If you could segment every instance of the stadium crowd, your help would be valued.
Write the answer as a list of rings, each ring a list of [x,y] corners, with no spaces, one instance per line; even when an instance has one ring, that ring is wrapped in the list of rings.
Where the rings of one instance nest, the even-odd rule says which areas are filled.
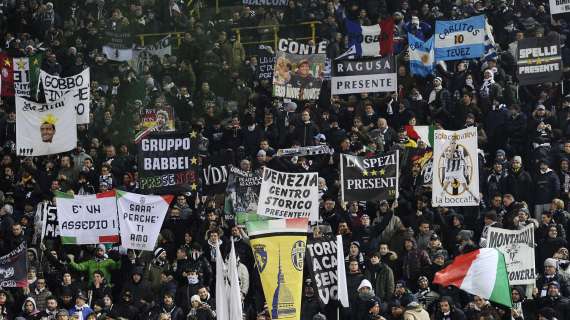
[[[291,171],[319,171],[321,196],[320,221],[310,238],[341,234],[344,240],[350,308],[340,310],[341,318],[381,320],[466,319],[570,319],[570,212],[570,80],[569,15],[550,16],[548,0],[401,0],[289,0],[287,7],[246,6],[235,0],[231,11],[200,17],[190,14],[189,1],[169,0],[84,1],[4,0],[0,2],[1,50],[13,57],[26,56],[42,50],[47,54],[41,68],[52,75],[69,76],[91,67],[91,123],[78,126],[78,146],[69,153],[38,157],[17,157],[15,152],[16,124],[14,97],[2,97],[0,108],[0,202],[0,254],[6,254],[25,241],[28,247],[28,288],[0,288],[0,319],[173,319],[211,320],[216,317],[215,292],[215,247],[219,242],[226,257],[232,236],[239,259],[239,273],[245,319],[270,320],[246,230],[223,214],[224,195],[207,196],[194,192],[176,194],[153,252],[137,252],[112,246],[63,246],[57,241],[33,242],[36,207],[43,200],[51,201],[55,190],[83,195],[113,189],[138,192],[135,135],[140,129],[142,108],[173,107],[176,127],[179,131],[197,130],[205,146],[201,151],[203,159],[253,170],[287,161]],[[328,40],[327,55],[332,59],[347,50],[343,18],[348,17],[369,26],[388,16],[394,17],[399,90],[393,93],[332,96],[325,88],[317,101],[286,101],[272,98],[271,81],[256,79],[260,69],[254,51],[244,47],[231,28],[318,21],[317,40]],[[402,167],[399,198],[394,202],[339,202],[339,153],[360,155],[427,147],[411,138],[403,128],[406,124],[428,125],[453,130],[476,126],[478,131],[481,194],[479,207],[431,207],[431,190],[419,181],[419,167]],[[452,287],[446,288],[431,284],[435,273],[460,254],[483,245],[489,225],[514,230],[535,224],[536,285],[511,288],[514,307],[510,310]],[[434,75],[425,79],[410,76],[405,40],[409,32],[424,40],[433,34],[435,19],[458,19],[485,13],[493,29],[498,54],[495,59],[439,62]],[[136,33],[184,32],[178,48],[171,55],[150,61],[139,73],[128,64],[110,61],[102,52],[104,30],[123,30]],[[516,78],[516,41],[526,37],[558,37],[563,52],[564,81],[519,87]],[[335,318],[337,304],[321,309],[311,280],[304,281],[301,319]],[[294,163],[277,156],[276,149],[309,145],[331,145],[335,154],[300,157]],[[255,33],[244,33],[240,41],[272,38],[271,30],[261,28]],[[279,36],[295,38],[301,30],[298,26],[280,27]]]

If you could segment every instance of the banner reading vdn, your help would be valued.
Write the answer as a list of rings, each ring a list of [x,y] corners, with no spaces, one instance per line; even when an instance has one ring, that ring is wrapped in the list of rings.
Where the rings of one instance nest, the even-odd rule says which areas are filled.
[[[274,170],[265,167],[263,172],[257,214],[277,218],[309,218],[310,221],[318,221],[318,173],[287,173]]]
[[[478,160],[477,137],[477,128],[472,127],[465,129],[456,131],[436,130],[434,136],[434,144],[432,194],[432,204],[434,207],[441,206],[479,206],[479,183]]]
[[[397,79],[395,67],[394,56],[383,57],[385,58],[370,59],[348,60],[333,60],[331,92],[333,95],[340,94],[345,94],[369,92],[392,92],[397,91]]]
[[[75,104],[74,107],[77,114],[77,124],[89,124],[90,102],[90,71],[88,67],[80,73],[73,76],[62,78],[58,76],[53,76],[42,70],[40,72],[40,77],[46,101],[55,101],[60,99],[69,92],[73,95]]]
[[[62,244],[86,244],[115,243],[119,242],[119,235],[117,213],[117,207],[115,197],[115,191],[111,191],[94,195],[69,195],[71,194],[55,191],[58,218],[60,225],[60,236]]]
[[[37,103],[30,101],[18,96],[15,97],[16,105],[16,148],[18,156],[38,156],[54,154],[69,151],[76,147],[77,142],[76,119],[75,113],[70,111],[74,99],[71,95],[67,95],[58,101],[43,103]]]
[[[485,26],[485,16],[481,15],[461,20],[447,21],[436,21],[435,34],[435,57],[436,61],[445,60],[455,60],[479,58],[484,54]]]
[[[534,284],[536,276],[535,265],[534,230],[534,225],[532,224],[520,230],[509,230],[501,228],[490,227],[487,236],[486,244],[488,248],[495,248],[504,254],[510,284],[515,285]]]
[[[367,158],[345,154],[341,154],[341,193],[342,201],[360,200],[371,201],[387,200],[396,198],[398,187],[398,170],[399,154],[397,150],[374,158]]]
[[[169,205],[173,198],[172,195],[159,196],[149,195],[142,195],[121,191],[117,191],[117,206],[119,215],[121,246],[128,249],[152,251],[154,248]]]

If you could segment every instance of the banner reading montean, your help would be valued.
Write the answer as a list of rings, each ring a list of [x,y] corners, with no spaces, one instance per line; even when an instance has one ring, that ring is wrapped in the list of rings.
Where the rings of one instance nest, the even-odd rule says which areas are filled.
[[[434,207],[441,206],[479,206],[479,181],[478,158],[477,135],[477,128],[472,127],[465,129],[456,131],[436,130],[434,136],[434,143],[432,193],[432,204]]]
[[[526,38],[518,41],[517,60],[517,76],[520,85],[529,85],[560,81],[563,72],[562,67],[562,61],[559,41],[546,37],[542,38]]]
[[[199,177],[199,158],[196,154],[191,142],[195,133],[189,135],[176,132],[152,132],[142,139],[138,145],[138,155],[139,183],[142,190],[156,189],[187,184],[190,186],[193,191],[197,190]]]
[[[77,146],[76,114],[70,110],[74,105],[74,96],[67,95],[58,101],[43,103],[38,103],[27,100],[19,96],[15,97],[16,107],[16,151],[18,156],[38,156],[54,154],[69,151]]]
[[[496,248],[504,255],[510,284],[513,285],[534,284],[536,275],[535,265],[534,230],[534,225],[532,224],[520,230],[509,230],[501,228],[490,227],[487,236],[486,243],[488,248]]]
[[[550,12],[552,15],[557,14],[563,13],[570,12],[570,0],[550,0]]]
[[[73,76],[62,78],[58,76],[53,76],[42,70],[40,72],[40,80],[43,88],[46,101],[56,101],[62,98],[66,94],[70,92],[76,100],[72,100],[77,104],[74,105],[77,115],[77,124],[89,124],[90,102],[90,69],[88,68]]]
[[[337,265],[337,244],[336,239],[324,239],[313,239],[308,242],[306,253],[307,269],[313,282],[315,291],[322,306],[326,305],[332,300],[338,300],[338,288]]]
[[[115,243],[119,242],[119,225],[117,215],[117,207],[115,197],[115,191],[110,191],[93,195],[73,195],[57,191],[55,192],[58,217],[60,225],[61,244],[86,244]]]
[[[398,180],[399,154],[397,150],[376,157],[368,158],[345,154],[341,154],[341,162],[340,166],[341,174],[341,193],[342,201],[360,200],[371,201],[375,201],[393,199],[397,198],[398,186]]]
[[[374,59],[344,60],[333,60],[331,92],[333,95],[340,94],[344,94],[370,92],[392,92],[397,91],[397,80],[394,56]]]
[[[117,191],[117,206],[120,226],[121,246],[128,249],[152,251],[155,247],[156,241],[170,203],[174,199],[172,195],[159,196],[151,195],[142,195],[121,191]]]
[[[304,55],[288,53],[289,52],[277,51],[273,77],[273,96],[277,97],[301,100],[315,100],[319,98],[322,83],[324,76],[324,70],[325,54],[304,54]]]
[[[260,215],[278,218],[309,218],[310,221],[317,221],[319,208],[318,201],[319,197],[318,188],[318,173],[291,173],[281,172],[265,167],[262,176],[262,182],[260,191],[257,212]]]
[[[306,247],[308,219],[277,219],[273,220],[251,222],[247,224],[247,228],[257,268],[262,282],[263,290],[272,319],[300,319],[302,286],[303,280],[304,259]]]
[[[24,241],[10,252],[5,255],[0,257],[0,279],[0,288],[12,288],[16,287],[23,288],[28,286],[27,277],[27,253],[26,242]]]

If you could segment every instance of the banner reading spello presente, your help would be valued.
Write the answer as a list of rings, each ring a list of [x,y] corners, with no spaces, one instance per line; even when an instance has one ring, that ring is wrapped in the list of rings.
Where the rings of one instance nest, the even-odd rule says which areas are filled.
[[[93,195],[74,195],[57,191],[55,191],[57,210],[60,228],[60,236],[62,244],[86,244],[115,243],[119,243],[119,224],[117,214],[117,207],[115,197],[115,190]]]

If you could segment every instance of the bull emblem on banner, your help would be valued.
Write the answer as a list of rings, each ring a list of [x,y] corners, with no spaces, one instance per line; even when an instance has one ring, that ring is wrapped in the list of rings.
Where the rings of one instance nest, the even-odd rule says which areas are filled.
[[[253,246],[255,259],[259,271],[261,274],[264,270],[267,264],[268,257],[266,247],[267,246],[259,244]]]
[[[0,278],[5,278],[3,279],[9,278],[15,275],[15,271],[13,267],[8,267],[10,268],[0,268]]]

